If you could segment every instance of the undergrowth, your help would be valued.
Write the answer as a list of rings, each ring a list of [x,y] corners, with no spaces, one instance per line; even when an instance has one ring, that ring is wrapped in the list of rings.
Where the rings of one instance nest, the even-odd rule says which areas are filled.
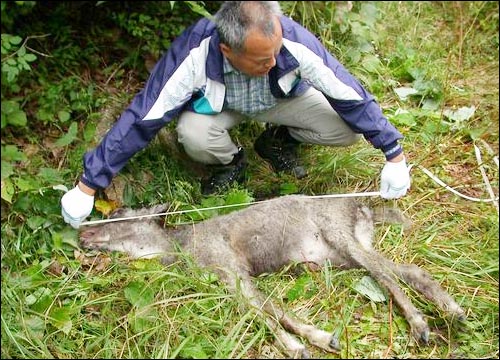
[[[88,253],[78,246],[77,232],[62,222],[59,202],[65,188],[71,188],[80,175],[82,154],[96,144],[146,80],[149,65],[181,30],[201,14],[200,2],[97,2],[56,3],[2,2],[2,315],[2,358],[261,358],[285,357],[273,339],[272,332],[256,311],[241,306],[243,300],[227,292],[215,276],[197,267],[187,255],[167,268],[155,260],[129,260],[123,254]],[[455,190],[471,198],[490,199],[484,173],[494,194],[498,197],[498,2],[481,2],[353,2],[353,8],[346,2],[281,2],[285,12],[311,29],[363,84],[374,94],[388,117],[404,135],[403,146],[412,170],[412,186],[407,196],[399,200],[363,199],[372,204],[392,203],[405,211],[414,224],[409,231],[390,225],[377,228],[375,247],[397,262],[411,262],[428,270],[467,312],[468,320],[463,329],[444,319],[435,306],[408,289],[409,298],[427,315],[432,333],[429,347],[411,341],[408,324],[392,300],[374,301],[355,289],[367,274],[360,270],[340,271],[328,265],[316,272],[305,271],[298,275],[289,269],[256,278],[257,286],[300,318],[340,336],[343,349],[340,354],[328,354],[309,346],[313,358],[499,358],[498,254],[498,211],[493,202],[473,201],[453,193],[424,173],[428,170]],[[205,170],[189,160],[175,141],[174,124],[170,125],[145,149],[136,155],[115,179],[109,189],[99,193],[91,219],[102,219],[116,206],[142,207],[166,202],[181,210],[245,203],[293,193],[313,195],[377,191],[384,156],[364,141],[346,149],[304,145],[299,152],[310,174],[300,181],[286,174],[275,174],[252,150],[253,141],[263,129],[259,124],[248,122],[232,130],[232,137],[248,150],[249,165],[246,182],[216,196],[202,197],[199,184]],[[168,220],[169,225],[201,220],[233,209],[221,209],[172,215]],[[213,13],[218,2],[208,2],[205,9]]]

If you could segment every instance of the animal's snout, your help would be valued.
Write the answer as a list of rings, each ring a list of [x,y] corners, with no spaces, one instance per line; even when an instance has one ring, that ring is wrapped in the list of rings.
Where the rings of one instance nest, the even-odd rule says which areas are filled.
[[[89,229],[85,230],[81,230],[79,234],[80,242],[85,245],[95,234],[96,230],[94,229]]]
[[[79,237],[80,241],[80,242],[84,247],[93,248],[98,244],[100,243],[107,242],[109,239],[109,235],[103,234],[100,228],[98,227],[93,227],[80,231]]]

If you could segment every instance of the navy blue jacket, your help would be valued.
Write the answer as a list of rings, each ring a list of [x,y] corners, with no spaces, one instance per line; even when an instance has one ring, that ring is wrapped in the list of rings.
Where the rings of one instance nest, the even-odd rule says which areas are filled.
[[[131,157],[149,144],[159,130],[185,110],[206,114],[217,114],[223,110],[225,91],[223,72],[223,56],[219,48],[219,37],[213,22],[204,18],[185,30],[172,44],[155,66],[145,86],[135,97],[97,147],[84,155],[84,172],[80,180],[93,189],[106,188]],[[269,74],[271,92],[276,98],[293,97],[299,95],[312,86],[324,94],[333,108],[355,132],[362,134],[374,147],[382,150],[388,161],[403,152],[397,141],[403,137],[383,114],[380,107],[369,92],[330,54],[316,37],[306,29],[289,18],[282,16],[280,20],[283,32],[283,45],[276,59],[276,65]]]

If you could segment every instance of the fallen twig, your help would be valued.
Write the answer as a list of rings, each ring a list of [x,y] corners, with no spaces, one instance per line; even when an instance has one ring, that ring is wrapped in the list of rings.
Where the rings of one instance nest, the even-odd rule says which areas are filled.
[[[479,148],[474,144],[475,153],[478,163],[481,174],[485,183],[485,185],[495,207],[497,211],[497,214],[500,214],[499,209],[499,205],[498,201],[495,197],[495,195],[492,188],[483,166],[482,160]]]

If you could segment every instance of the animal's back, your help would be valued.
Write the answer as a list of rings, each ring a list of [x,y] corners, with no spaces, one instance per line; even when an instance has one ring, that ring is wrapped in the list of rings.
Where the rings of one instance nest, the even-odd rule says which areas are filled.
[[[355,200],[346,198],[313,198],[301,195],[290,195],[274,199],[222,216],[210,219],[195,225],[194,235],[203,242],[210,241],[214,233],[222,233],[225,241],[229,243],[232,249],[239,254],[244,254],[246,260],[251,267],[251,273],[255,274],[274,271],[291,262],[312,262],[321,263],[328,258],[334,263],[341,264],[344,260],[325,236],[325,232],[335,237],[336,247],[340,246],[339,242],[346,241],[354,241],[354,228],[356,221],[356,212],[360,205]]]

